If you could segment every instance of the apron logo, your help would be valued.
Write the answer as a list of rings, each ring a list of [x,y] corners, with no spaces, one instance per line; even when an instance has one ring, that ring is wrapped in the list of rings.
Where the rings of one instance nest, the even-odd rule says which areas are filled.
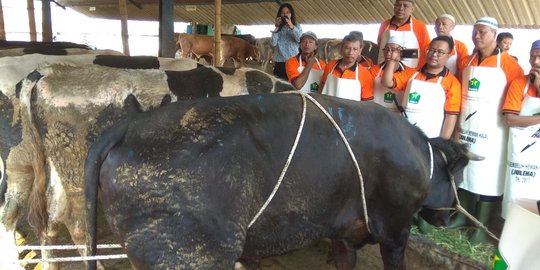
[[[502,257],[499,250],[498,249],[496,253],[494,256],[493,261],[491,266],[491,270],[504,270],[508,269],[508,265],[504,259]]]
[[[318,87],[318,83],[316,82],[312,82],[314,83],[310,84],[310,91],[313,92],[317,92]]]
[[[389,91],[385,93],[384,94],[384,103],[393,103],[395,94],[390,91]]]
[[[480,81],[478,79],[474,78],[470,79],[468,83],[469,89],[469,91],[478,91],[480,87]]]
[[[412,92],[414,93],[410,93],[408,99],[409,97],[409,103],[416,104],[418,104],[420,100],[421,96],[421,95],[416,92]]]

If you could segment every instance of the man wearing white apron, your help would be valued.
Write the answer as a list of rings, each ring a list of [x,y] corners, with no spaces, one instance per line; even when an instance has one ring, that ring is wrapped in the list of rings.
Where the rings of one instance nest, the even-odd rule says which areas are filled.
[[[459,197],[461,204],[483,224],[488,225],[494,202],[503,194],[506,157],[507,129],[502,118],[501,109],[508,83],[523,75],[523,70],[515,60],[505,52],[501,52],[496,45],[496,37],[498,26],[496,19],[489,17],[483,17],[475,22],[472,36],[475,47],[475,53],[465,58],[459,63],[458,71],[461,76],[462,94],[462,105],[459,123],[460,127],[459,133],[460,141],[469,145],[472,153],[485,157],[482,161],[472,161],[465,167],[463,176],[464,180],[460,187]],[[470,238],[471,242],[477,243],[486,242],[486,233],[483,229],[477,228]],[[467,223],[462,215],[458,215],[449,227],[459,227]]]
[[[412,16],[415,6],[415,0],[396,0],[394,6],[394,17],[383,22],[380,27],[377,41],[379,48],[384,48],[389,38],[392,36],[400,35],[404,43],[403,46],[407,49],[417,50],[416,51],[415,55],[405,55],[402,59],[405,65],[414,68],[421,67],[425,62],[425,52],[429,44],[430,40],[426,25]],[[379,50],[378,63],[384,62],[384,54],[382,50]]]
[[[454,47],[446,64],[446,66],[453,74],[457,76],[457,64],[460,60],[469,55],[468,49],[465,43],[455,39],[451,36],[451,32],[455,26],[455,19],[452,15],[448,14],[443,14],[436,19],[434,29],[437,36],[447,36],[452,38],[454,42]]]
[[[427,51],[426,63],[419,71],[411,75],[406,73],[392,73],[400,58],[399,53],[397,52],[392,53],[391,61],[388,61],[382,80],[382,85],[401,91],[405,90],[403,97],[402,104],[405,110],[407,118],[410,123],[419,127],[429,137],[442,137],[446,139],[450,138],[454,130],[460,110],[461,98],[461,86],[458,80],[445,66],[453,46],[453,41],[450,37],[443,36],[432,39]]]
[[[358,64],[357,60],[362,50],[363,40],[363,36],[361,32],[353,31],[343,38],[340,52],[343,58],[337,60],[332,60],[328,62],[324,71],[318,91],[323,94],[334,96],[342,98],[360,101],[366,101],[373,100],[373,79],[369,71],[364,67]]]
[[[506,168],[506,178],[505,189],[503,197],[502,217],[507,219],[507,212],[511,202],[518,198],[522,198],[540,200],[540,89],[540,40],[536,40],[532,45],[530,53],[530,58],[531,70],[528,76],[523,76],[516,79],[510,84],[503,107],[503,112],[506,122],[509,127],[508,150],[508,162]]]
[[[297,55],[292,57],[286,61],[286,71],[288,79],[295,88],[305,93],[316,92],[326,65],[323,61],[317,58],[318,40],[316,34],[308,30],[307,32],[303,33],[300,39],[300,53]]]
[[[392,61],[392,54],[395,52],[400,52],[403,48],[403,43],[400,36],[392,36],[388,41],[383,49],[385,57],[385,61],[377,65],[374,66],[369,70],[374,79],[374,101],[384,107],[396,113],[400,114],[401,112],[399,107],[403,99],[403,91],[397,91],[387,87],[383,86],[381,81],[387,61]],[[399,63],[394,68],[393,72],[396,73],[405,72],[411,76],[416,72],[416,70],[405,65],[401,62],[399,57]]]

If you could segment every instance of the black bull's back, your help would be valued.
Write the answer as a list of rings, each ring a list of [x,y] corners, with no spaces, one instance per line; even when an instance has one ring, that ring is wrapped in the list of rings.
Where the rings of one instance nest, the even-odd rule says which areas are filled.
[[[371,235],[367,238],[359,178],[344,144],[335,129],[316,106],[308,102],[305,125],[294,156],[281,185],[269,205],[248,231],[248,225],[273,191],[290,151],[300,123],[302,108],[301,98],[293,93],[198,100],[176,103],[126,120],[105,132],[90,149],[85,169],[85,174],[89,233],[95,234],[94,220],[97,180],[101,189],[101,199],[109,224],[124,241],[130,259],[135,266],[155,268],[230,269],[238,258],[255,259],[281,253],[304,246],[321,238],[345,239],[352,246],[359,247],[368,242],[380,242],[385,265],[396,268],[403,264],[403,252],[413,214],[419,210],[430,189],[430,153],[426,137],[421,131],[396,115],[375,104],[350,101],[324,96],[314,96],[341,127],[358,161],[363,178]],[[434,146],[435,164],[440,163],[440,154]]]

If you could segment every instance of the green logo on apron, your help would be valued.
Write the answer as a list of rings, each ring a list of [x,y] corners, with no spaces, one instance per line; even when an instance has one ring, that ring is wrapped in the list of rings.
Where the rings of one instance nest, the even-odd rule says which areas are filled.
[[[498,249],[496,253],[494,256],[493,261],[491,266],[491,270],[504,270],[508,269],[508,265],[507,264],[502,257],[499,250]]]
[[[471,78],[473,79],[470,79],[468,83],[469,89],[469,91],[478,91],[480,87],[480,81],[475,78]]]
[[[392,91],[387,91],[389,92],[384,93],[384,102],[387,103],[393,103],[394,99],[394,93],[390,92]]]
[[[421,96],[421,95],[416,92],[412,92],[414,93],[409,93],[408,97],[409,99],[409,103],[416,104],[418,104],[420,100]]]
[[[318,83],[317,82],[313,82],[310,86],[310,92],[317,92],[318,87]]]

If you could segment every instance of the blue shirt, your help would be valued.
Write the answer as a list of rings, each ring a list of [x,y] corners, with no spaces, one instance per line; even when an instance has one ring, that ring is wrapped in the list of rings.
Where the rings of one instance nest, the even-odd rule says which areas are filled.
[[[274,49],[274,62],[286,62],[290,58],[298,54],[299,52],[299,47],[300,37],[302,33],[302,29],[300,25],[296,24],[292,30],[288,26],[284,26],[277,32],[272,32],[272,46]]]

